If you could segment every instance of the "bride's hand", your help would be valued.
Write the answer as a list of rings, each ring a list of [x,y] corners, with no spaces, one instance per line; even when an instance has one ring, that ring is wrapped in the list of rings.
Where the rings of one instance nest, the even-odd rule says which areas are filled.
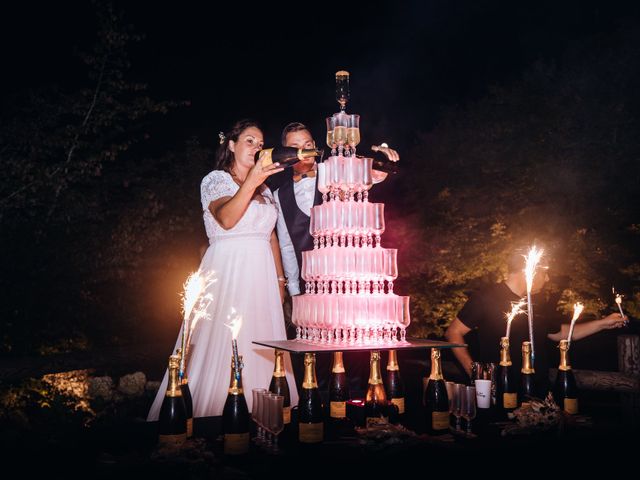
[[[245,180],[245,184],[248,183],[251,187],[255,189],[261,185],[268,177],[272,175],[280,172],[284,170],[284,168],[281,168],[279,163],[275,163],[267,166],[268,167],[263,167],[261,161],[257,161],[253,167],[250,170]]]

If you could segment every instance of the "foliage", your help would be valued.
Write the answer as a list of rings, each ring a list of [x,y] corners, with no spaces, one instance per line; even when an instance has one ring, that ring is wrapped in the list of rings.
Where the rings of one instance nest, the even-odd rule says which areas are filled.
[[[493,88],[487,96],[465,107],[453,106],[445,111],[435,131],[423,134],[408,160],[416,166],[408,186],[415,195],[412,202],[420,208],[421,225],[415,235],[424,239],[412,247],[423,255],[410,254],[411,261],[402,267],[414,307],[413,331],[438,335],[452,321],[468,293],[482,284],[499,280],[504,274],[507,255],[535,243],[546,249],[551,281],[550,293],[560,295],[558,310],[566,314],[578,298],[586,304],[585,315],[615,311],[611,287],[628,294],[624,300],[628,311],[637,314],[640,284],[637,269],[638,218],[634,206],[638,199],[639,154],[637,89],[640,54],[637,30],[622,30],[609,46],[594,38],[573,46],[558,64],[539,62],[532,66],[518,82]]]

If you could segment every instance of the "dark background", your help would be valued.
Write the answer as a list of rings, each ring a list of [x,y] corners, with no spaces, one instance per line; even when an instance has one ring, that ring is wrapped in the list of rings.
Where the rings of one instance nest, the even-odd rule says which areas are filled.
[[[362,149],[384,140],[401,153],[403,172],[374,189],[373,198],[387,203],[386,245],[400,248],[400,274],[396,291],[412,295],[412,334],[439,337],[472,290],[503,275],[505,254],[536,241],[548,249],[553,281],[548,294],[563,315],[578,298],[588,303],[585,319],[612,312],[611,284],[625,294],[625,306],[634,316],[638,310],[638,178],[639,9],[633,1],[441,1],[305,4],[289,2],[255,5],[231,2],[213,7],[208,2],[160,5],[155,2],[24,2],[3,7],[0,29],[2,67],[0,159],[4,173],[0,179],[2,351],[3,355],[40,355],[130,344],[171,346],[180,322],[179,292],[186,275],[197,267],[205,240],[199,208],[199,182],[212,167],[218,133],[240,118],[253,117],[264,125],[266,145],[277,145],[282,125],[295,120],[309,124],[319,144],[325,136],[324,118],[339,109],[334,98],[334,73],[342,68],[351,72],[351,100],[346,110],[361,115]],[[599,337],[613,349],[615,331]]]

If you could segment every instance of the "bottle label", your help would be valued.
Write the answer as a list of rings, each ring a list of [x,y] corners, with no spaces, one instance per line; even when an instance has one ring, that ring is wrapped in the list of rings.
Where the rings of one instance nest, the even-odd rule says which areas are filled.
[[[187,433],[172,435],[159,435],[159,444],[166,446],[174,446],[181,445],[186,442],[187,438]]]
[[[509,393],[505,392],[504,394],[503,392],[503,405],[505,409],[513,409],[517,408],[517,393]]]
[[[330,404],[330,417],[333,418],[345,418],[346,416],[346,402],[337,402],[331,401]]]
[[[291,423],[291,406],[287,406],[289,407],[283,407],[283,423],[286,425]]]
[[[449,412],[438,412],[434,411],[432,414],[432,426],[433,430],[444,430],[449,429],[450,421]]]
[[[299,423],[299,441],[302,443],[318,443],[323,441],[323,423]]]
[[[404,414],[405,412],[405,398],[403,397],[401,398],[393,398],[391,399],[391,403],[392,403],[398,407],[399,414]]]
[[[578,413],[578,399],[576,398],[564,398],[564,411],[568,413],[573,415]]]
[[[193,436],[193,418],[189,418],[188,420],[187,418],[187,438],[192,438]]]
[[[262,163],[262,167],[266,167],[272,164],[273,163],[272,156],[273,149],[269,149],[264,149],[260,151],[259,158],[260,159]]]
[[[250,434],[247,431],[246,433],[232,434],[224,434],[224,455],[238,455],[247,453],[249,449]]]

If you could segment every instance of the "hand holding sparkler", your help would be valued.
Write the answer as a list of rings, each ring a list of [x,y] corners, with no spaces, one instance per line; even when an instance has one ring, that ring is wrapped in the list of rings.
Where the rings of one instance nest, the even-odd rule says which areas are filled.
[[[624,325],[628,325],[628,319],[625,319],[625,316],[622,307],[622,301],[623,295],[620,294],[615,292],[615,288],[613,286],[612,288],[612,292],[615,296],[615,303],[617,304],[621,317],[626,320],[624,320]]]

